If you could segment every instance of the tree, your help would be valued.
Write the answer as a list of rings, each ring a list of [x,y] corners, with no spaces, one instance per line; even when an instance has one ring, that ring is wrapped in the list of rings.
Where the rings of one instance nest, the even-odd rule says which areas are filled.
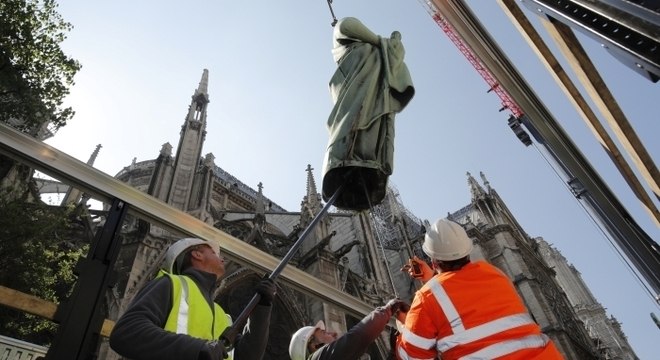
[[[74,85],[73,78],[82,65],[65,54],[59,46],[66,38],[65,33],[72,29],[72,25],[64,21],[57,11],[57,5],[54,0],[1,0],[0,5],[0,121],[8,123],[33,136],[39,136],[38,132],[46,125],[50,124],[55,130],[64,125],[75,114],[71,108],[62,106],[64,97],[69,94],[69,86]]]
[[[0,282],[3,286],[33,295],[52,302],[58,303],[67,298],[76,280],[73,270],[79,258],[86,253],[87,244],[83,241],[77,240],[80,228],[73,219],[73,208],[49,206],[40,201],[29,202],[0,194],[0,268]],[[48,346],[54,337],[56,329],[54,322],[5,307],[0,307],[0,334]]]

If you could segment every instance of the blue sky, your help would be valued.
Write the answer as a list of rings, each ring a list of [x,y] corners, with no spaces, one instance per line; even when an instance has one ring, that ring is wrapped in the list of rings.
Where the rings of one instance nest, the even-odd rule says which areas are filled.
[[[331,56],[331,17],[325,0],[267,2],[157,1],[132,1],[94,2],[62,0],[58,11],[75,27],[64,44],[65,51],[84,65],[66,102],[76,110],[76,117],[47,143],[85,162],[98,143],[104,145],[94,166],[113,176],[136,157],[138,161],[154,159],[165,142],[176,145],[191,97],[205,67],[210,72],[207,138],[203,153],[214,153],[216,164],[254,188],[261,181],[267,196],[288,210],[297,211],[305,192],[306,166],[312,164],[318,185],[327,137],[325,123],[332,106],[327,84],[336,67]],[[648,313],[660,311],[534,146],[524,148],[506,124],[508,114],[498,112],[500,101],[481,78],[416,0],[336,0],[333,6],[337,17],[355,16],[378,34],[388,36],[394,29],[401,32],[406,50],[406,59],[417,93],[396,121],[395,168],[391,179],[406,206],[418,217],[432,221],[470,203],[466,174],[469,170],[476,178],[482,170],[529,235],[540,236],[557,248],[575,265],[601,304],[623,324],[623,329],[640,359],[653,359],[659,332]],[[469,1],[472,8],[501,47],[640,225],[658,242],[659,228],[650,220],[587,127],[495,2]],[[660,148],[656,139],[660,131],[653,102],[660,98],[659,87],[620,64],[591,39],[582,42],[651,155],[657,158]]]

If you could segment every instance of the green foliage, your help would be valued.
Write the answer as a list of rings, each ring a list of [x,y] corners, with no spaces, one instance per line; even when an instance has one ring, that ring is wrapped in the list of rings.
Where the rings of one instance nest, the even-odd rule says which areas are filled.
[[[0,284],[7,287],[57,303],[61,302],[70,292],[76,277],[73,272],[76,262],[86,252],[81,243],[71,240],[77,229],[71,219],[72,209],[47,206],[41,202],[31,203],[0,196],[0,260]],[[56,328],[54,322],[0,306],[0,334],[21,339],[40,344],[48,344],[55,335]]]
[[[51,125],[56,129],[63,125],[75,114],[70,107],[62,108],[63,98],[69,93],[68,87],[73,85],[73,78],[81,66],[77,61],[65,55],[60,46],[66,37],[65,33],[72,29],[72,25],[64,21],[57,11],[57,5],[54,0],[1,0],[0,5],[0,121],[12,123],[23,131],[35,135],[37,130],[46,122],[50,121]]]

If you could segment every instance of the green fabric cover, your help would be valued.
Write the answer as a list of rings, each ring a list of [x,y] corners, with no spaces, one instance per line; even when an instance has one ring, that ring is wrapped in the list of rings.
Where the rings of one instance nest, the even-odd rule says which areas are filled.
[[[407,105],[414,95],[414,89],[408,69],[404,61],[404,49],[399,32],[394,31],[390,38],[383,38],[373,33],[356,18],[348,17],[338,21],[334,28],[333,39],[333,55],[338,67],[330,81],[330,92],[335,105],[326,123],[330,136],[324,159],[322,196],[327,201],[345,180],[346,186],[334,204],[337,208],[353,210],[364,210],[381,202],[386,192],[388,177],[393,171],[394,117]]]

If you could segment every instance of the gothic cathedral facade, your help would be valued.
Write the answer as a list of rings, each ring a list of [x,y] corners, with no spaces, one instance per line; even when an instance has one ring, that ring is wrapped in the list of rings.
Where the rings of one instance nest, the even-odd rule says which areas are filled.
[[[463,225],[476,245],[471,258],[485,260],[497,266],[509,276],[527,305],[530,313],[567,359],[637,359],[615,319],[608,319],[603,309],[593,297],[575,269],[557,251],[539,238],[530,238],[482,174],[482,185],[468,172],[468,185],[471,192],[471,203],[446,217]],[[208,71],[204,70],[199,86],[194,92],[175,152],[169,143],[164,144],[156,159],[132,163],[117,174],[117,178],[217,228],[281,259],[323,206],[311,168],[307,166],[307,187],[298,212],[287,211],[263,194],[261,183],[255,190],[216,165],[213,154],[201,155],[206,134],[208,96]],[[390,187],[385,200],[370,211],[360,212],[337,211],[329,213],[321,219],[289,264],[295,266],[375,307],[397,295],[406,300],[411,300],[418,285],[399,270],[413,254],[422,257],[421,244],[428,221],[418,219],[404,207],[395,188]],[[129,219],[117,268],[121,274],[115,291],[107,299],[109,318],[116,318],[125,308],[137,290],[153,275],[168,246],[178,239],[174,234],[136,219]],[[336,307],[281,285],[274,305],[266,359],[288,359],[289,337],[300,327],[323,319],[328,326],[342,333],[360,320],[347,315]],[[253,294],[253,287],[263,275],[230,262],[215,299],[236,318]],[[365,358],[386,359],[390,350],[385,334],[370,347]]]

